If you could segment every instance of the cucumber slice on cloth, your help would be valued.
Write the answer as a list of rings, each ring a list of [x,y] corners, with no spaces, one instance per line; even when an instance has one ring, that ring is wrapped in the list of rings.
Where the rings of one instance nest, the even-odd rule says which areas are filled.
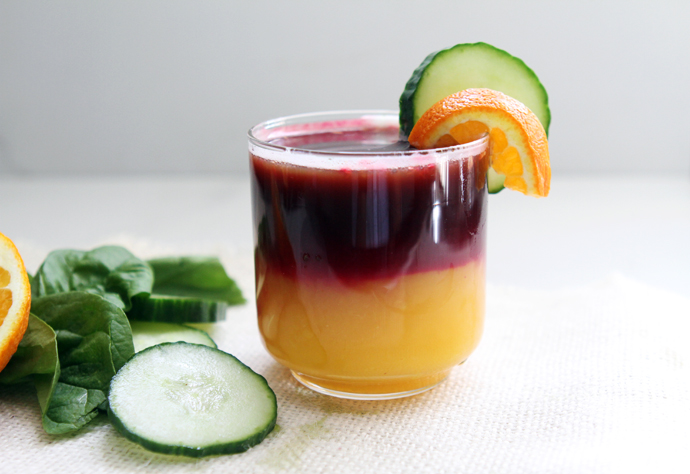
[[[153,321],[175,323],[207,323],[225,320],[228,304],[221,301],[153,294],[149,297],[139,297],[133,299],[132,308],[127,314],[131,321]]]
[[[403,134],[407,136],[423,113],[438,101],[454,93],[470,88],[487,88],[502,92],[525,104],[539,119],[547,134],[551,119],[547,92],[535,73],[521,60],[502,50],[485,43],[462,44],[430,54],[412,74],[400,98],[400,127]],[[488,184],[489,192],[494,193],[503,189],[504,176],[491,171],[488,175]]]
[[[257,374],[230,354],[202,345],[179,342],[156,345],[136,354],[114,376],[110,386],[108,415],[115,428],[125,437],[151,451],[194,457],[242,452],[261,442],[275,427],[277,412],[276,396],[263,377]]]
[[[157,322],[133,321],[130,323],[132,331],[135,352],[139,352],[149,347],[166,342],[184,342],[200,344],[210,347],[217,348],[217,346],[211,337],[205,331],[180,324]]]

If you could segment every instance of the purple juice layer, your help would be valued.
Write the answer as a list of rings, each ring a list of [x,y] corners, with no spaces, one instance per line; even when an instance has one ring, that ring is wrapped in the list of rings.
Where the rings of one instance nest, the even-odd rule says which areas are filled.
[[[256,247],[257,269],[263,267],[296,278],[334,278],[343,283],[394,277],[406,274],[457,267],[484,255],[487,193],[485,184],[486,154],[469,159],[415,167],[379,170],[335,170],[306,168],[267,160],[251,155],[253,205],[253,216],[256,227]]]

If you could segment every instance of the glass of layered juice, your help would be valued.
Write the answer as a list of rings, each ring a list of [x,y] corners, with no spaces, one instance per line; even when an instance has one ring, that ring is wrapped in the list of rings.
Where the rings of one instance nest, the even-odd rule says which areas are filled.
[[[251,128],[249,137],[255,245],[256,294],[259,328],[266,348],[277,361],[291,370],[297,380],[316,391],[339,397],[361,399],[387,399],[412,395],[427,390],[446,378],[452,368],[465,361],[478,344],[482,333],[485,307],[486,179],[490,138],[485,137],[467,144],[421,151],[399,141],[398,112],[354,111],[299,115],[269,121]]]

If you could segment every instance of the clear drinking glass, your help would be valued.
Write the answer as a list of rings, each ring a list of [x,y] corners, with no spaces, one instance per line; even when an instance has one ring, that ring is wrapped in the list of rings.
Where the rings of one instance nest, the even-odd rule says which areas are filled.
[[[399,142],[398,113],[386,111],[350,111],[299,115],[272,120],[255,126],[249,132],[249,141],[255,245],[256,298],[260,331],[266,348],[277,361],[290,369],[299,382],[321,393],[353,399],[387,399],[412,395],[427,390],[443,380],[454,366],[465,361],[480,341],[484,318],[488,137],[463,145],[424,151],[410,149],[405,142]]]

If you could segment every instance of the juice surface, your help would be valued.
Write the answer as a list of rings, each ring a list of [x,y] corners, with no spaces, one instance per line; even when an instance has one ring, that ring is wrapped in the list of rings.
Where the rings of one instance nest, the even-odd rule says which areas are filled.
[[[478,343],[482,332],[484,312],[484,266],[486,211],[486,153],[467,159],[442,161],[421,166],[326,169],[300,167],[251,155],[253,206],[256,231],[255,263],[259,326],[267,349],[278,361],[322,387],[347,392],[384,393],[401,392],[440,381],[453,366],[465,360]]]

